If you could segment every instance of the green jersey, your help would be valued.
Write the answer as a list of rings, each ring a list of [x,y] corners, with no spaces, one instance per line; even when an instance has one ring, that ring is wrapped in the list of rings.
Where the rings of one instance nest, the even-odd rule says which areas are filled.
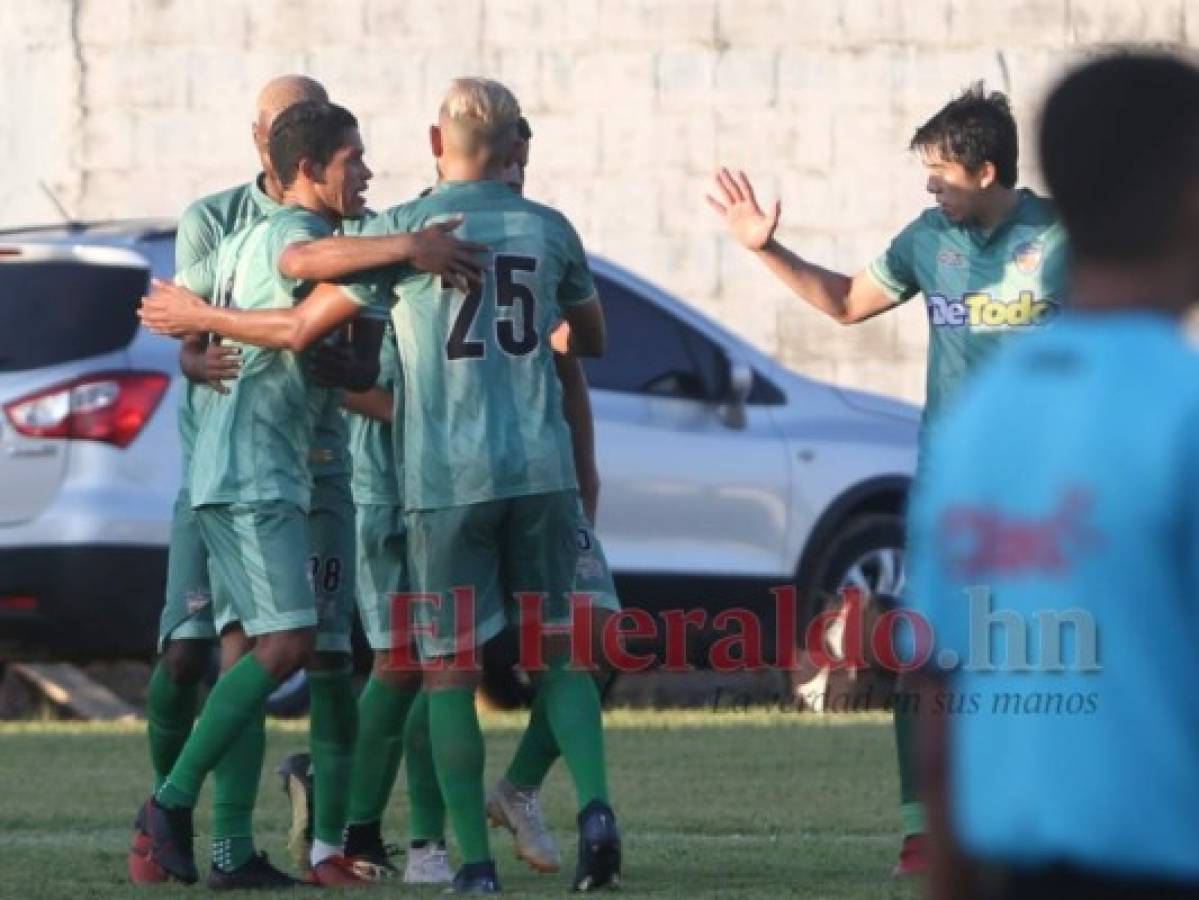
[[[1055,319],[1065,300],[1067,264],[1066,237],[1051,202],[1021,189],[1015,209],[1007,219],[989,233],[952,222],[938,209],[929,209],[906,227],[868,270],[893,300],[906,301],[919,292],[925,297],[930,323],[924,428],[939,415],[964,380],[1012,335],[1028,332]]]
[[[400,487],[402,465],[392,425],[361,415],[348,412],[350,450],[353,462],[352,486],[353,498],[357,505],[402,505]],[[402,423],[403,407],[402,373],[393,329],[389,321],[386,326],[380,350],[380,372],[375,386],[393,394],[393,421]]]
[[[569,431],[563,416],[561,390],[552,361],[549,332],[569,306],[598,301],[580,239],[566,218],[556,211],[523,198],[498,181],[444,182],[425,197],[383,213],[368,228],[376,233],[408,232],[462,214],[466,218],[457,235],[489,246],[493,254],[481,287],[466,294],[425,273],[402,269],[396,278],[393,321],[404,371],[403,500],[408,510],[428,510],[577,488]]]
[[[177,282],[212,302],[211,294],[196,290],[196,280],[188,281],[187,272],[215,251],[222,239],[249,224],[273,213],[280,206],[261,189],[261,174],[256,180],[197,200],[185,210],[178,224],[175,245],[175,267]],[[187,380],[182,393],[178,415],[178,424],[183,456],[183,471],[186,484],[195,439],[197,410],[214,392],[210,389]]]
[[[205,403],[197,434],[191,474],[192,506],[285,500],[307,510],[312,486],[310,455],[316,418],[326,407],[325,396],[336,392],[312,388],[301,359],[295,353],[242,344],[242,366],[239,378],[230,384],[230,394],[213,396]],[[223,240],[208,265],[188,276],[203,281],[202,269],[209,271],[217,303],[249,310],[290,307],[307,294],[313,285],[284,277],[277,269],[278,259],[289,244],[327,237],[334,229],[325,219],[297,207],[285,207]]]

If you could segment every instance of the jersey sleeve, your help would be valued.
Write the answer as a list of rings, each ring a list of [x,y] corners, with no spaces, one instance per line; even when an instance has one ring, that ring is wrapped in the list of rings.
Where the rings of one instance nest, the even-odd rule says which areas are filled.
[[[885,251],[870,264],[867,271],[870,275],[893,301],[900,302],[908,300],[920,290],[916,275],[914,252],[916,235],[920,227],[919,219],[911,223],[893,239]]]
[[[200,296],[209,302],[213,302],[216,291],[216,277],[218,252],[215,248],[204,256],[194,261],[186,267],[177,267],[174,279],[175,283]]]
[[[278,263],[285,250],[293,244],[310,242],[331,236],[334,232],[333,227],[328,221],[313,213],[296,208],[292,208],[277,214],[271,226],[267,240],[271,259],[274,260],[275,270],[274,275],[281,287],[296,301],[302,299],[313,287],[312,283],[299,279],[291,278],[278,271]]]
[[[559,285],[557,297],[559,305],[563,308],[580,305],[598,300],[598,293],[580,237],[569,221],[564,218],[561,221],[564,233],[565,244],[564,248],[565,254],[562,278]]]
[[[221,231],[201,203],[196,202],[187,208],[180,219],[177,227],[175,245],[175,268],[177,273],[187,270],[210,255],[214,253],[222,237]]]

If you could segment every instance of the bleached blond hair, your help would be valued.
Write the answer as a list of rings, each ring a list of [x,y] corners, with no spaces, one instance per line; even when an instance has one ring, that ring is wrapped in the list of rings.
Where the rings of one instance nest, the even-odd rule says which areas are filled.
[[[460,77],[453,80],[440,106],[439,114],[443,128],[447,125],[451,127],[461,149],[471,154],[485,147],[493,158],[506,154],[518,136],[518,123],[522,115],[519,103],[513,93],[500,82],[480,77]]]

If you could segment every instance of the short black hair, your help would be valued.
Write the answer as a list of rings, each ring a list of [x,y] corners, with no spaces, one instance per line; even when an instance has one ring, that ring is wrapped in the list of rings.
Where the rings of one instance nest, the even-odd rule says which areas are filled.
[[[345,108],[332,103],[317,101],[303,101],[290,106],[278,115],[271,126],[268,143],[268,150],[272,166],[283,187],[288,188],[294,183],[302,159],[308,159],[322,165],[327,164],[338,150],[346,144],[346,132],[358,126],[356,118]]]
[[[1017,180],[1018,146],[1017,129],[1007,96],[1000,92],[987,93],[981,81],[965,90],[959,97],[951,101],[915,131],[910,143],[911,150],[935,149],[944,160],[961,164],[968,172],[975,173],[989,160],[995,167],[998,181],[1003,187],[1013,188]]]
[[[1179,235],[1188,202],[1194,203],[1199,183],[1199,69],[1180,58],[1163,53],[1141,51],[1110,54],[1072,71],[1050,94],[1043,111],[1039,137],[1040,158],[1048,187],[1056,200],[1075,258],[1121,262],[1145,262],[1166,253]]]

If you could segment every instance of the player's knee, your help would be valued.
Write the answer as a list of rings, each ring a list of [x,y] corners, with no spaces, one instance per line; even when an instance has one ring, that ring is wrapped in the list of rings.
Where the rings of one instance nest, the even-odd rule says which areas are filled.
[[[422,674],[419,668],[406,667],[397,665],[390,650],[376,651],[372,666],[371,677],[384,683],[393,689],[406,692],[418,690],[422,684]]]
[[[163,656],[163,663],[169,677],[174,684],[185,685],[196,684],[204,677],[211,659],[211,643],[203,640],[176,640],[169,643]]]
[[[289,677],[304,666],[313,653],[315,638],[315,629],[306,628],[260,636],[257,640],[254,652],[260,663],[275,678],[281,680]]]

